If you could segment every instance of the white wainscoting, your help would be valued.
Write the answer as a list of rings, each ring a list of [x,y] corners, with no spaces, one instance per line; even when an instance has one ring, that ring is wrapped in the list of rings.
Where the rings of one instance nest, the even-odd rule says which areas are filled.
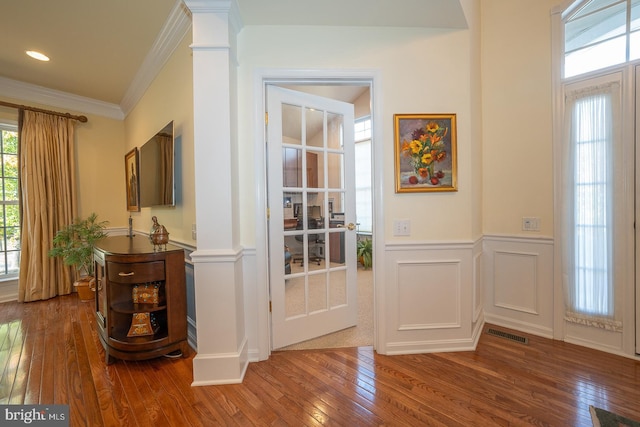
[[[461,260],[423,261],[399,261],[396,266],[397,284],[397,303],[398,331],[456,328],[461,328],[460,302],[461,298]],[[438,294],[438,298],[433,297]]]
[[[258,280],[256,252],[255,248],[244,248],[243,253],[243,270],[244,292],[244,299],[245,303],[244,308],[246,335],[248,343],[248,361],[253,362],[260,360],[262,352],[260,346],[264,340],[260,340],[260,334],[268,334],[269,328],[265,325],[261,325],[260,318],[260,314],[265,310],[260,310],[260,298],[264,295],[258,290],[266,284],[266,278]],[[270,343],[268,335],[266,338],[266,344]]]
[[[188,336],[188,341],[191,347],[197,351],[197,335],[196,324],[195,301],[195,288],[194,268],[193,264],[190,260],[186,260],[185,265],[185,271],[186,273],[185,280],[187,299],[187,314]]]
[[[388,243],[385,248],[385,280],[383,281],[386,311],[378,320],[384,323],[383,349],[386,354],[399,354],[471,350],[475,349],[483,321],[482,312],[482,275],[475,271],[482,266],[482,245],[479,241],[456,243]]]
[[[484,321],[541,336],[552,337],[553,317],[553,240],[549,238],[530,238],[507,236],[485,236],[474,242],[403,243],[391,242],[385,245],[382,271],[383,276],[377,279],[377,307],[378,337],[377,350],[384,354],[402,354],[472,350],[476,347]],[[268,329],[260,319],[260,288],[266,280],[260,278],[255,249],[245,249],[243,255],[245,314],[246,335],[249,343],[249,361],[261,360],[260,347],[265,339],[268,345]]]
[[[549,338],[553,338],[553,240],[549,238],[532,238],[505,236],[484,236],[484,248],[483,252],[485,281],[486,285],[485,294],[484,317],[487,322]]]

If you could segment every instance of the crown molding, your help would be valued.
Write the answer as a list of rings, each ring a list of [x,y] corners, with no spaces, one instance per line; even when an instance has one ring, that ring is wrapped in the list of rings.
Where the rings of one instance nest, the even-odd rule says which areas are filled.
[[[177,0],[168,17],[166,22],[131,83],[120,104],[122,110],[126,116],[135,106],[140,100],[152,82],[171,56],[188,31],[191,27],[191,15],[189,10],[181,0]]]
[[[0,77],[0,95],[26,102],[60,108],[80,113],[97,115],[119,120],[123,120],[125,116],[122,110],[118,105],[72,94],[36,85],[26,83],[2,77]]]
[[[119,120],[123,120],[130,111],[134,108],[188,31],[191,27],[191,13],[181,0],[177,0],[166,22],[147,55],[119,105],[76,95],[40,86],[0,77],[0,95],[22,101],[70,110],[81,113],[97,115]]]

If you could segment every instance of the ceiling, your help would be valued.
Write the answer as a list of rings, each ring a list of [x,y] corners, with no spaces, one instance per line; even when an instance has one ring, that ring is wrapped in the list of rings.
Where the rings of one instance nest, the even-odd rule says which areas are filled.
[[[189,15],[181,0],[54,0],[14,0],[0,2],[0,15],[4,17],[0,31],[0,95],[8,83],[33,85],[110,104],[121,105],[141,69],[167,25],[172,14]],[[441,28],[466,28],[466,22],[459,0],[326,0],[320,2],[308,0],[237,0],[243,25],[322,25],[428,27]],[[52,58],[49,62],[36,61],[25,54],[25,50],[38,50]]]

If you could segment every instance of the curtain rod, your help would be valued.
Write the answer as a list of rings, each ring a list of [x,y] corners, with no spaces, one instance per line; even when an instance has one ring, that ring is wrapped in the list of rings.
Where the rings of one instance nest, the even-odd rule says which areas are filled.
[[[69,113],[62,113],[54,111],[33,107],[22,105],[15,104],[3,101],[0,101],[0,105],[13,108],[38,112],[50,114],[64,117],[79,121],[85,124],[88,120],[87,117],[82,115],[78,116],[79,115],[73,115]]]

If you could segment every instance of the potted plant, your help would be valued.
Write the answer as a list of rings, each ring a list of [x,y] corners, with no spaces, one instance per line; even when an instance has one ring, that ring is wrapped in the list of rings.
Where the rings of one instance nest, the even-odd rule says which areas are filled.
[[[357,241],[357,256],[359,261],[366,270],[372,267],[372,240],[368,238]]]
[[[107,221],[98,222],[96,213],[93,213],[84,219],[77,219],[71,224],[60,230],[58,230],[53,240],[53,247],[47,254],[52,257],[61,257],[66,265],[75,267],[77,280],[74,283],[81,300],[89,300],[93,298],[92,290],[89,286],[89,282],[93,279],[94,270],[93,255],[93,251],[95,243],[107,235],[104,231]]]

